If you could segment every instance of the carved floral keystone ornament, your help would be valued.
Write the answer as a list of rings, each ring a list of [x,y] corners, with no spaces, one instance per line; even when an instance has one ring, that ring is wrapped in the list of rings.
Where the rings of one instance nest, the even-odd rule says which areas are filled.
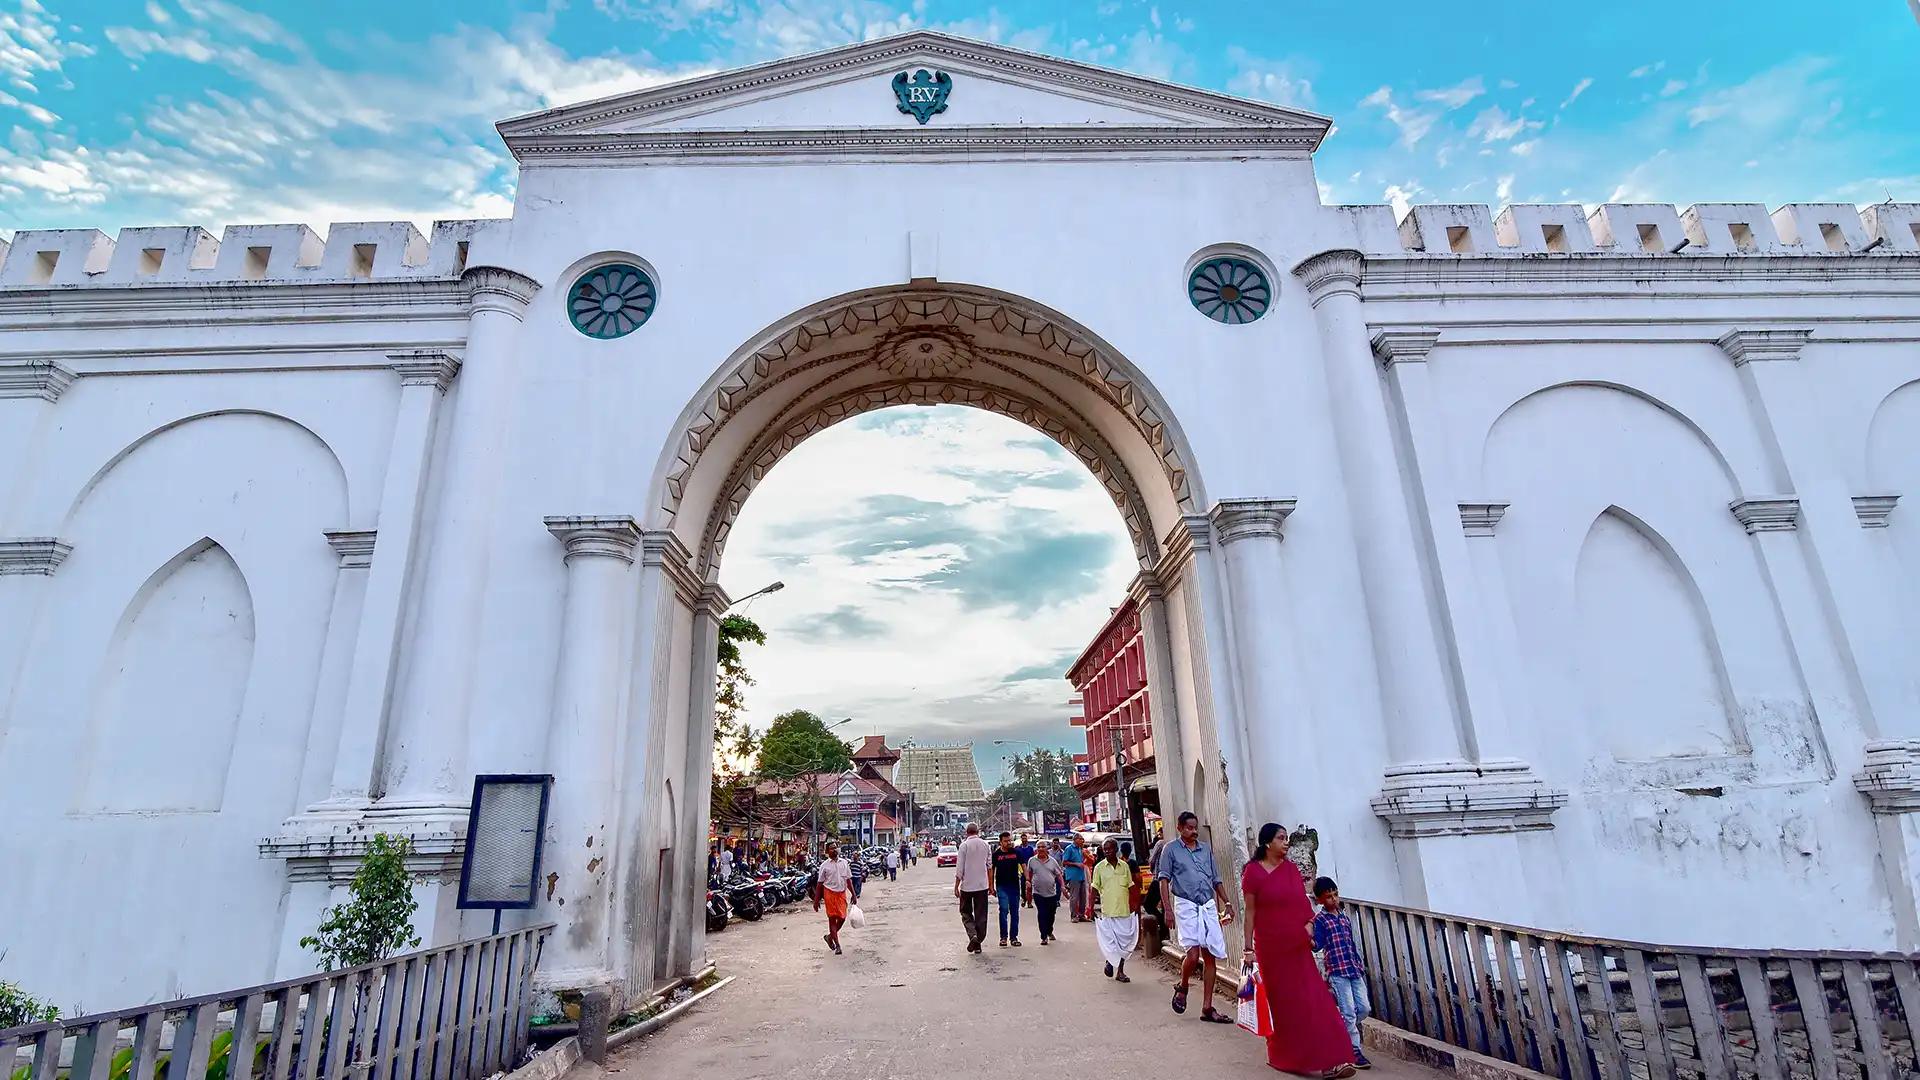
[[[952,78],[944,72],[929,73],[926,69],[918,69],[910,79],[906,72],[897,73],[892,81],[899,112],[914,116],[919,123],[925,125],[934,115],[946,111],[948,98],[952,87]]]

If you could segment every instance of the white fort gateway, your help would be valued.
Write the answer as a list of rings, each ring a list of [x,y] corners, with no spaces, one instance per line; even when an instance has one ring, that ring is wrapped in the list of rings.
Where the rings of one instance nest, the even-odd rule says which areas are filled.
[[[510,220],[333,224],[324,240],[302,225],[19,232],[0,267],[0,940],[1,974],[61,1002],[100,1009],[312,971],[299,942],[377,831],[414,839],[429,944],[487,929],[452,896],[475,773],[553,774],[538,907],[511,917],[560,923],[541,963],[548,984],[636,989],[699,964],[720,567],[732,523],[760,480],[798,443],[840,420],[889,405],[961,403],[1020,419],[1070,449],[1106,486],[1136,545],[1163,807],[1195,807],[1228,852],[1266,819],[1318,829],[1321,861],[1351,894],[1512,922],[1651,941],[1788,948],[1920,948],[1920,512],[1900,500],[1920,497],[1920,205],[1509,206],[1323,206],[1313,175],[1326,118],[932,33],[914,33],[504,121],[498,128],[521,168]]]

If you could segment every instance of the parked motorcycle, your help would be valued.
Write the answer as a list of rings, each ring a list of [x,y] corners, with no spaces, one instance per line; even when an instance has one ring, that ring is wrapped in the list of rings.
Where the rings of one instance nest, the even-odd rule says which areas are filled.
[[[724,890],[719,888],[716,883],[710,881],[707,891],[706,927],[709,932],[717,932],[725,930],[730,920],[732,912]]]
[[[728,900],[734,912],[747,921],[757,921],[765,912],[766,904],[762,894],[762,888],[759,883],[741,879],[737,879],[727,885],[726,892]]]

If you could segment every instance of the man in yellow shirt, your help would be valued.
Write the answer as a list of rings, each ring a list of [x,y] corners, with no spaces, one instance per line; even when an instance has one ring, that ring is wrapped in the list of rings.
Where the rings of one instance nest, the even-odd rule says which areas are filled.
[[[1102,858],[1094,865],[1091,882],[1096,900],[1096,934],[1100,949],[1106,961],[1105,974],[1122,983],[1131,982],[1124,969],[1125,959],[1137,945],[1139,929],[1137,914],[1139,894],[1131,866],[1119,858],[1118,841],[1110,838],[1101,847]]]

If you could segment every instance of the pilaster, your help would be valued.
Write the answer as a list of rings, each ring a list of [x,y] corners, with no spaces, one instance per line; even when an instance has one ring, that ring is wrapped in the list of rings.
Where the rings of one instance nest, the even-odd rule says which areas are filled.
[[[1173,663],[1165,585],[1155,572],[1143,569],[1129,584],[1127,593],[1136,604],[1141,622],[1148,693],[1148,706],[1156,755],[1156,778],[1163,808],[1193,806],[1186,741],[1175,688],[1176,673]]]
[[[703,583],[693,605],[691,685],[688,701],[687,755],[676,785],[685,803],[678,840],[676,918],[686,918],[684,926],[678,923],[670,957],[671,971],[676,975],[691,974],[705,958],[704,893],[704,853],[711,820],[710,773],[714,742],[714,699],[717,668],[719,623],[732,601],[716,583]]]

